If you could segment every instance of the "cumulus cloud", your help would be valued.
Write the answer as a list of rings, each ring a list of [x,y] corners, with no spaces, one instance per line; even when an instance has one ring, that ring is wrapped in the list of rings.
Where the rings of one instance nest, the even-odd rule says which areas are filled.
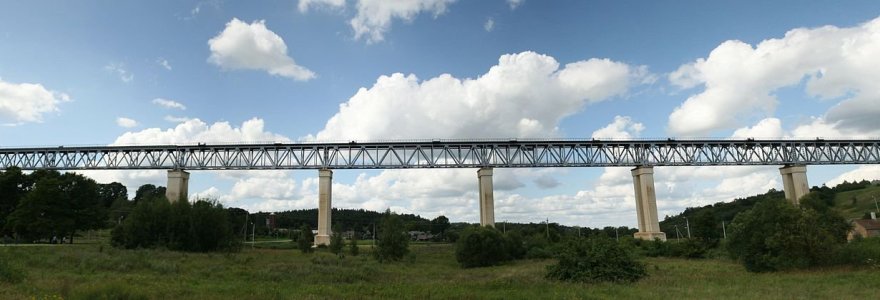
[[[844,182],[845,181],[852,182],[864,180],[868,180],[868,181],[880,179],[880,166],[876,165],[862,165],[855,169],[844,173],[832,179],[828,180],[825,184],[830,187],[833,187]]]
[[[355,17],[349,21],[355,35],[355,39],[365,38],[368,43],[378,42],[384,40],[384,34],[389,30],[394,19],[399,19],[410,23],[415,17],[423,12],[431,13],[435,18],[440,15],[446,12],[447,6],[456,0],[404,0],[396,1],[374,0],[358,0],[356,5],[357,13]]]
[[[263,70],[273,75],[286,77],[296,80],[305,81],[316,77],[315,73],[308,69],[297,64],[288,54],[287,46],[282,38],[266,27],[264,20],[255,21],[249,24],[233,18],[226,26],[222,32],[208,41],[211,54],[208,61],[224,69],[235,70],[239,69],[250,70]]]
[[[185,110],[186,106],[179,102],[173,100],[160,98],[156,98],[152,100],[152,104],[158,105],[164,108],[170,109],[174,109]]]
[[[12,83],[4,81],[0,78],[0,124],[7,125],[16,125],[28,122],[41,122],[45,114],[59,111],[59,103],[70,101],[70,97],[66,94],[49,90],[40,84],[32,83]]]
[[[324,7],[334,9],[339,9],[345,7],[345,0],[299,0],[298,5],[298,10],[303,13],[307,12],[311,7]]]
[[[352,140],[418,138],[430,137],[440,138],[546,137],[559,135],[557,124],[565,117],[582,110],[587,104],[606,100],[626,93],[630,86],[638,83],[633,77],[635,68],[626,64],[605,59],[592,59],[579,61],[562,66],[552,57],[531,52],[500,56],[498,64],[479,77],[460,79],[447,73],[421,82],[415,75],[394,74],[380,77],[371,88],[362,88],[345,103],[341,104],[339,110],[314,138],[320,140]]]
[[[104,67],[105,70],[118,76],[119,76],[120,80],[126,83],[128,83],[134,80],[134,74],[128,71],[123,63],[110,63]]]
[[[592,133],[592,138],[601,139],[631,139],[639,136],[640,132],[644,130],[644,126],[642,123],[634,122],[629,116],[615,116],[613,122],[604,127],[597,130]]]
[[[685,89],[702,86],[704,90],[691,96],[672,112],[669,118],[669,130],[675,135],[694,136],[705,135],[725,129],[736,128],[742,121],[772,114],[778,102],[775,92],[781,88],[795,86],[806,80],[806,93],[818,99],[839,102],[822,117],[822,123],[835,129],[856,131],[875,130],[880,124],[880,91],[875,84],[880,78],[880,57],[874,54],[880,52],[880,17],[857,26],[844,28],[829,26],[814,28],[801,28],[790,30],[783,38],[765,40],[756,46],[733,40],[724,42],[710,52],[708,57],[683,65],[668,76],[673,84]]]
[[[167,59],[161,58],[160,58],[155,62],[167,70],[172,70],[172,67],[170,63]]]
[[[136,127],[139,123],[135,120],[130,118],[122,117],[118,117],[116,120],[117,125],[124,128],[129,128]]]
[[[764,138],[780,138],[785,136],[784,132],[782,128],[781,120],[774,118],[767,118],[760,121],[755,125],[751,127],[745,127],[735,130],[732,137],[737,138],[757,138],[759,139]]]
[[[507,2],[511,10],[513,10],[519,7],[525,0],[507,0]]]

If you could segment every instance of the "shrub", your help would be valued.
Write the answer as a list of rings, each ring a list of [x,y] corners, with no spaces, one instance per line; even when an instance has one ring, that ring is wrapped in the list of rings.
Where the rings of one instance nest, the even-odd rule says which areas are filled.
[[[357,234],[354,234],[350,240],[349,247],[349,251],[352,256],[358,256],[359,254],[359,250],[358,243]]]
[[[161,198],[140,201],[122,224],[113,229],[111,233],[111,242],[114,246],[126,248],[145,248],[166,247],[172,250],[200,252],[205,252],[221,250],[238,250],[241,244],[235,237],[230,225],[227,211],[218,202],[203,200],[197,200],[193,205],[186,201],[181,201],[171,204]]]
[[[524,258],[526,254],[526,249],[522,237],[517,231],[511,231],[504,234],[505,246],[505,251],[508,257],[515,260]]]
[[[634,282],[647,275],[645,265],[636,260],[634,253],[628,248],[609,238],[603,237],[593,237],[570,240],[564,243],[556,255],[559,262],[555,265],[548,266],[547,278],[565,281],[570,281],[590,283],[605,282]]]
[[[342,250],[344,246],[344,240],[342,235],[340,231],[338,229],[336,232],[332,234],[329,246],[329,251],[334,254],[338,255],[342,255]]]
[[[727,247],[732,257],[741,261],[750,272],[762,272],[811,267],[830,263],[831,254],[843,242],[848,224],[830,209],[818,210],[810,207],[809,201],[799,208],[782,199],[767,199],[756,204],[752,209],[738,214],[732,222]]]
[[[410,237],[406,231],[403,223],[397,215],[387,210],[384,215],[380,224],[376,250],[374,253],[377,260],[381,261],[397,261],[403,258],[409,252],[408,247]]]
[[[300,234],[297,240],[297,246],[299,250],[303,253],[309,253],[313,252],[312,243],[313,245],[314,237],[311,227],[307,224],[303,224],[300,229]]]
[[[456,244],[455,253],[456,259],[461,266],[467,268],[497,265],[509,260],[509,255],[505,252],[506,242],[501,233],[492,227],[475,226],[465,229],[461,234]]]
[[[852,241],[842,246],[835,254],[835,263],[840,264],[846,264],[856,266],[880,267],[880,238],[857,238]]]

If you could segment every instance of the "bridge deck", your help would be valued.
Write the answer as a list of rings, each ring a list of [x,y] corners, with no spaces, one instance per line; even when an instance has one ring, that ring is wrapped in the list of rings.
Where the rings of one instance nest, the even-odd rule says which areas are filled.
[[[510,167],[570,167],[768,165],[802,164],[807,165],[850,164],[880,164],[880,140],[672,140],[510,140],[451,140],[329,143],[282,143],[207,145],[172,145],[0,148],[0,168],[16,166],[26,170],[47,169],[77,170],[98,169],[164,169],[219,170],[304,169],[362,169]]]

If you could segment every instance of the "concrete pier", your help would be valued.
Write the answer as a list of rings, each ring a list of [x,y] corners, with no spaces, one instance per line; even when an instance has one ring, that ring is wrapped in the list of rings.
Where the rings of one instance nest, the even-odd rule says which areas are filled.
[[[316,245],[330,245],[331,223],[331,211],[332,207],[331,203],[332,197],[332,171],[328,169],[321,169],[319,172],[319,194],[318,217],[318,231],[315,237],[314,244]]]
[[[184,201],[188,201],[188,187],[189,173],[183,170],[173,169],[175,170],[168,170],[167,175],[168,179],[166,189],[166,196],[170,202],[174,203],[181,200]]]
[[[786,165],[779,169],[783,179],[783,186],[786,199],[794,205],[799,205],[799,200],[810,191],[806,175],[806,165]]]
[[[480,211],[480,221],[482,226],[488,226],[495,227],[494,208],[493,183],[492,179],[493,173],[493,168],[480,168],[477,172],[479,183]]]
[[[652,167],[638,167],[631,170],[633,177],[639,228],[639,232],[633,234],[635,238],[646,240],[653,240],[655,239],[666,240],[666,234],[660,231],[657,209]]]

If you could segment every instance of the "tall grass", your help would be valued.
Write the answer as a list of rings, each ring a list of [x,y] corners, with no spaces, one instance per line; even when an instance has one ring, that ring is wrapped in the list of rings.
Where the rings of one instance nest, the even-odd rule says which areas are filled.
[[[325,251],[307,254],[291,249],[246,249],[239,253],[184,253],[161,250],[120,250],[92,244],[49,247],[0,247],[0,260],[25,276],[16,282],[0,281],[0,299],[60,298],[71,299],[278,299],[303,298],[361,299],[380,298],[472,299],[479,298],[512,299],[654,298],[697,299],[790,298],[798,299],[831,298],[840,299],[875,299],[876,282],[880,281],[880,272],[870,268],[836,268],[767,274],[750,274],[735,262],[715,259],[698,260],[647,258],[649,276],[633,284],[580,284],[544,280],[546,269],[554,260],[523,260],[486,268],[461,269],[455,260],[452,245],[412,245],[413,258],[394,263],[379,263],[370,257],[371,246],[361,246],[362,256],[340,258]]]

